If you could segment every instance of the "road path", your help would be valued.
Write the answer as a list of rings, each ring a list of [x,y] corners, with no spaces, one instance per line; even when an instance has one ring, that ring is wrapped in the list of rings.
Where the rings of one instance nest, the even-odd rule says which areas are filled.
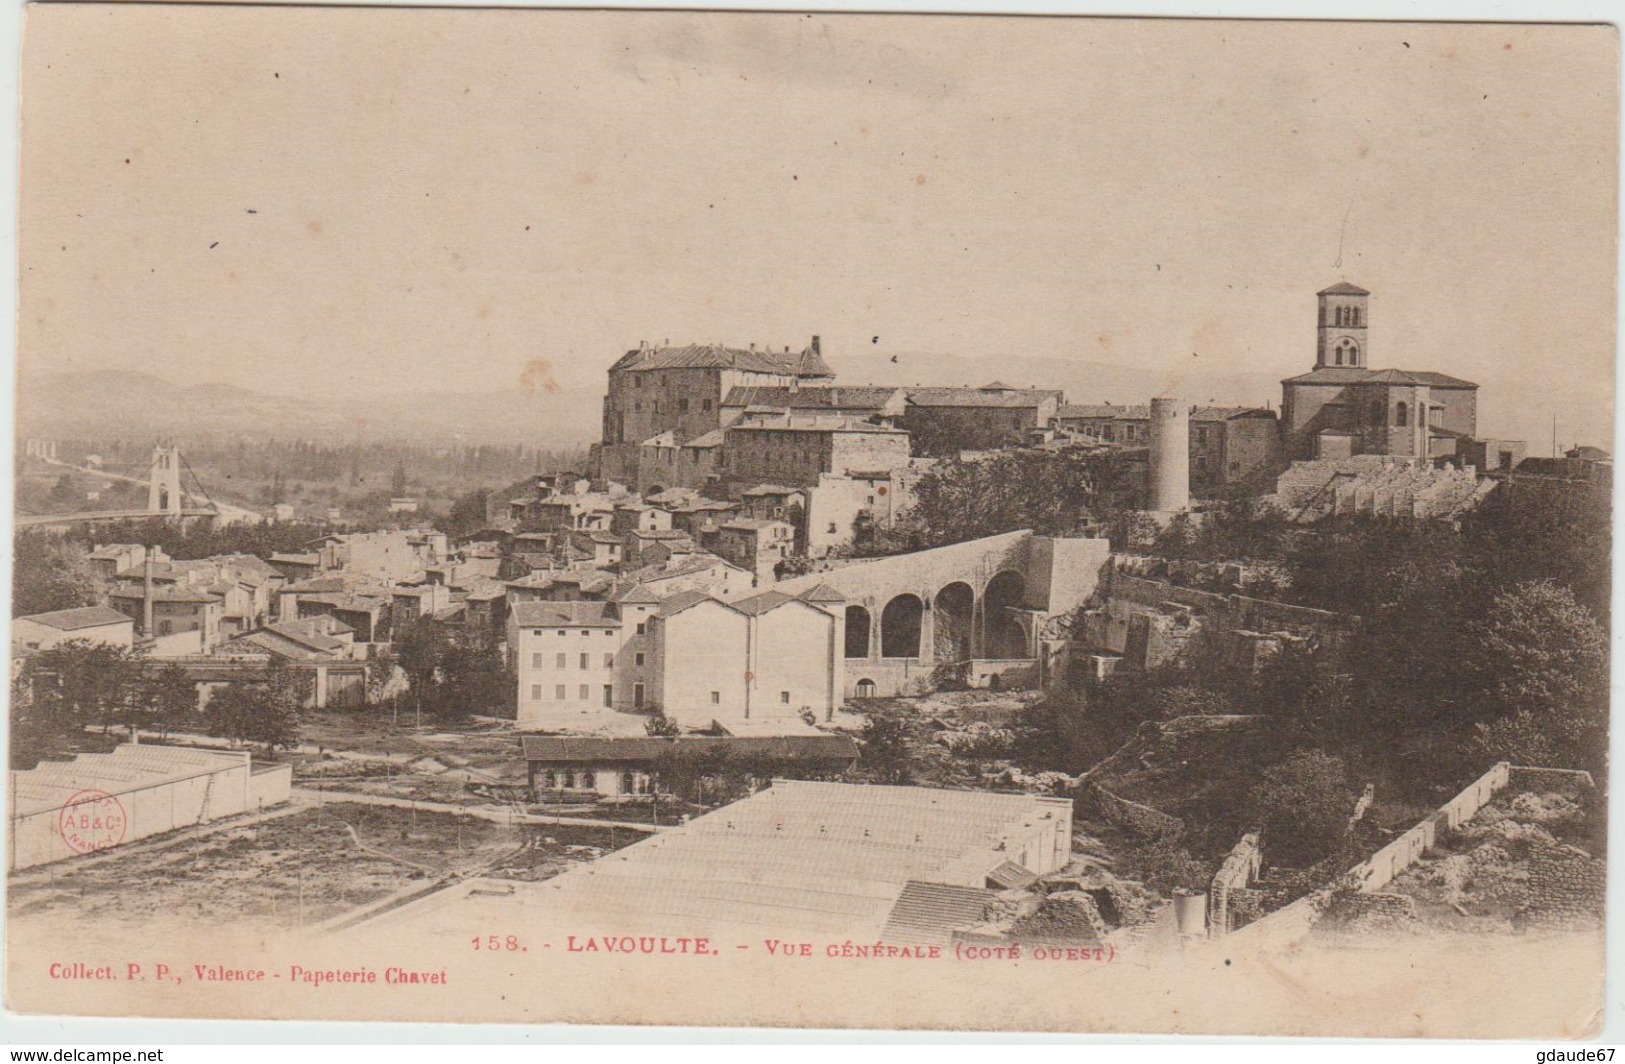
[[[518,824],[557,826],[577,825],[590,827],[624,829],[653,834],[667,829],[665,825],[658,826],[644,823],[591,818],[516,813],[512,808],[487,805],[456,805],[389,796],[324,790],[306,787],[294,787],[293,794],[307,804],[348,802],[472,816],[507,825]]]

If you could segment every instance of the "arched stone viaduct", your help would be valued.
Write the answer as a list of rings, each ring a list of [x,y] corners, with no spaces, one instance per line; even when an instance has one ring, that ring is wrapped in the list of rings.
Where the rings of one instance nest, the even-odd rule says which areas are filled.
[[[1060,539],[1019,531],[920,552],[858,562],[776,583],[774,589],[794,596],[824,584],[844,597],[845,608],[836,610],[840,624],[836,646],[844,648],[844,694],[849,697],[917,693],[929,689],[937,667],[981,660],[1025,660],[1039,657],[1039,634],[1046,620],[1075,608],[1092,596],[1110,556],[1110,543],[1103,539]]]

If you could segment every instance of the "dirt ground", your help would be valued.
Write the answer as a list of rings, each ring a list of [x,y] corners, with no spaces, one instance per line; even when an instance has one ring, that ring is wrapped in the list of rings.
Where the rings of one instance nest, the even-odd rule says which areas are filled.
[[[536,881],[644,837],[638,833],[566,825],[510,828],[481,818],[337,801],[260,821],[125,854],[62,862],[13,879],[9,892],[9,917],[19,924],[60,918],[65,912],[87,922],[124,921],[152,916],[199,923],[250,923],[276,930],[314,925],[388,897],[416,883],[427,886],[450,875],[483,875]]]

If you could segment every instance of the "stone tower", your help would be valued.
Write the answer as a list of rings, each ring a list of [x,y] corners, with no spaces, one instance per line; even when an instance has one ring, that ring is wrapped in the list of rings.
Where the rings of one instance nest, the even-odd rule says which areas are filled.
[[[160,445],[155,448],[149,475],[149,487],[148,512],[180,515],[183,505],[180,483],[180,453],[178,447]]]
[[[1345,282],[1341,282],[1317,293],[1319,307],[1316,369],[1345,367],[1368,368],[1367,338],[1369,291]]]
[[[1189,409],[1183,400],[1175,398],[1152,398],[1150,406],[1149,435],[1149,509],[1153,511],[1174,512],[1187,510],[1190,504]]]

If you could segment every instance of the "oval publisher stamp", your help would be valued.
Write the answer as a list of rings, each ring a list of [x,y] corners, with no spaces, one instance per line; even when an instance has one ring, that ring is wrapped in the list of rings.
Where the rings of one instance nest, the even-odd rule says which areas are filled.
[[[122,803],[113,795],[97,789],[86,789],[76,793],[64,803],[59,814],[59,828],[62,839],[73,853],[86,854],[113,847],[123,841],[128,828],[128,816]]]

